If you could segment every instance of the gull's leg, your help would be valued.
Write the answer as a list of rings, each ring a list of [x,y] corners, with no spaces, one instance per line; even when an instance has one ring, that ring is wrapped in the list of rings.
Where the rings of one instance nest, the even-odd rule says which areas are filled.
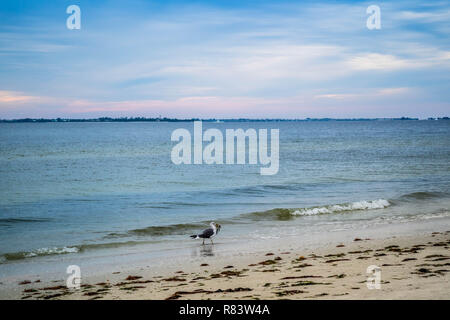
[[[211,242],[211,244],[214,244],[212,238],[210,238]]]
[[[205,242],[204,238],[203,241],[202,245],[204,245],[204,240]]]

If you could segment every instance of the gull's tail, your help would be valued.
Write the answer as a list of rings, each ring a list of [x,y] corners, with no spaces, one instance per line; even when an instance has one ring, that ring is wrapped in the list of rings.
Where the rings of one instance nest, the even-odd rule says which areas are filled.
[[[190,237],[194,239],[198,239],[200,237],[197,235],[191,235]]]

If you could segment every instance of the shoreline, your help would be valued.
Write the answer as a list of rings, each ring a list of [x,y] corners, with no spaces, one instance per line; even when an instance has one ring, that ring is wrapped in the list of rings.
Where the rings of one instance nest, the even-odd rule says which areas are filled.
[[[288,251],[282,251],[286,248],[274,248],[248,255],[207,259],[205,263],[187,264],[182,268],[178,265],[157,272],[137,266],[128,269],[97,276],[82,278],[82,285],[79,290],[67,289],[64,281],[58,280],[27,283],[26,278],[6,299],[202,299],[450,299],[450,231],[416,234],[416,235],[389,236],[379,239],[356,238],[352,240],[340,241],[314,249],[295,249]],[[366,285],[368,275],[366,271],[369,265],[375,265],[381,268],[381,289],[369,290]]]

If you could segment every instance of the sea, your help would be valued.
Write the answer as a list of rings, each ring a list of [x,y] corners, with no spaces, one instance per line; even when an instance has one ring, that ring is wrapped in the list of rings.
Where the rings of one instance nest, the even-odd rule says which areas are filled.
[[[311,245],[315,241],[330,241],[342,234],[348,239],[360,236],[376,236],[432,231],[437,228],[450,230],[450,120],[405,120],[331,121],[251,121],[203,122],[203,130],[215,128],[223,132],[227,129],[279,129],[279,172],[274,175],[260,175],[260,164],[173,164],[170,153],[176,143],[171,141],[171,133],[180,127],[193,131],[193,122],[92,122],[0,123],[0,281],[9,277],[44,272],[63,263],[82,264],[86,261],[105,261],[118,267],[131,261],[134,254],[150,265],[167,259],[198,256],[206,258],[228,252],[249,252],[258,247],[266,249],[278,243]],[[188,237],[207,228],[211,220],[223,226],[214,241],[214,251],[191,251],[202,247],[201,242]]]

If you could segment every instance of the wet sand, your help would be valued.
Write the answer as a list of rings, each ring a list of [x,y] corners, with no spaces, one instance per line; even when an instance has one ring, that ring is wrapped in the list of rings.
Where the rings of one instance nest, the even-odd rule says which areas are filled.
[[[203,263],[195,266],[186,266],[185,270],[169,271],[165,274],[155,275],[141,269],[131,273],[116,272],[106,275],[101,279],[84,279],[80,289],[67,289],[63,281],[54,281],[46,283],[24,279],[17,284],[20,289],[20,296],[10,298],[23,299],[224,299],[402,299],[450,299],[450,231],[422,235],[395,237],[374,240],[356,238],[347,243],[336,243],[321,249],[293,252],[273,250],[245,257],[237,257],[224,263],[224,261]],[[367,284],[368,277],[367,268],[373,265],[379,267],[381,272],[381,289],[368,289]]]

